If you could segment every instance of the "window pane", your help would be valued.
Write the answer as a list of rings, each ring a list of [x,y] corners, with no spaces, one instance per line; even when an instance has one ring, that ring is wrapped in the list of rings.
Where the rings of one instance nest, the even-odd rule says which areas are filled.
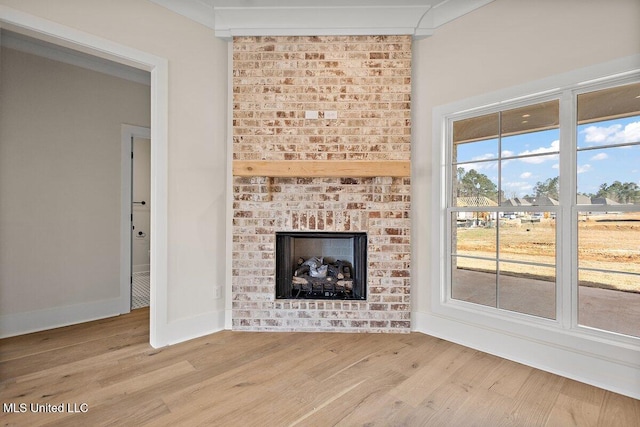
[[[503,137],[516,134],[529,133],[549,129],[557,128],[559,124],[559,99],[508,110],[503,111],[501,118],[501,133]]]
[[[472,162],[479,162],[490,159],[497,159],[498,155],[498,140],[496,139],[467,143],[458,144],[454,145],[453,158],[453,163]]]
[[[625,118],[608,119],[577,126],[577,148],[581,150],[596,147],[601,147],[619,144],[635,143],[640,142],[640,117],[637,115]]]
[[[636,116],[640,114],[640,82],[591,92],[579,95],[577,108],[578,120],[578,124],[582,125],[614,118],[618,118]],[[596,138],[590,142],[606,143],[606,139],[612,135],[609,132],[604,134],[593,134]],[[622,128],[610,130],[619,132]],[[603,127],[607,128],[608,124]]]
[[[578,95],[577,158],[577,204],[606,206],[606,212],[590,211],[585,205],[578,215],[578,324],[614,332],[640,337],[640,240],[640,212],[623,212],[621,205],[640,205],[640,83],[626,85]]]
[[[498,294],[499,308],[517,312],[551,319],[555,319],[556,283],[556,275],[555,268],[508,262],[500,262],[500,273],[498,285]]]
[[[454,145],[471,142],[497,138],[499,131],[499,113],[493,113],[491,114],[460,120],[453,122],[453,141]]]
[[[537,205],[556,205],[558,200],[559,132],[559,100],[550,101],[502,112],[501,157],[506,159],[501,162],[501,203],[505,202],[513,204],[512,199],[526,198],[528,202]]]
[[[640,204],[640,145],[609,148],[579,151],[577,157],[577,171],[578,193],[589,198],[589,203],[585,197],[578,203],[583,204],[613,205],[622,204]]]
[[[490,218],[496,214],[492,213],[474,212],[468,211],[466,212],[455,212],[452,216],[452,254],[457,255],[466,255],[496,259],[496,227],[486,218]]]
[[[579,270],[579,295],[578,321],[581,325],[633,336],[640,337],[640,292],[627,292],[599,287],[598,286],[608,283],[624,284],[630,288],[640,289],[640,276],[612,273],[603,273],[599,276],[589,271]]]
[[[501,177],[502,181],[502,192],[504,199],[500,204],[504,206],[522,206],[523,202],[514,202],[513,199],[522,199],[526,201],[525,205],[558,205],[559,195],[558,154],[529,157],[502,161]]]
[[[481,212],[457,212],[452,214],[452,254],[452,273],[451,292],[452,298],[484,305],[495,306],[496,298],[496,227],[482,225]],[[464,255],[475,257],[473,258],[465,257]]]
[[[498,206],[498,193],[497,176],[498,162],[494,161],[477,164],[466,164],[458,165],[453,178],[453,206],[463,207],[472,206]]]
[[[511,136],[503,137],[501,144],[501,157],[524,156],[546,154],[559,152],[559,129],[548,130],[521,134]]]
[[[496,307],[496,261],[482,260],[453,256],[452,262],[451,297],[455,299],[470,302],[487,306]]]
[[[589,212],[583,211],[578,214],[578,259],[580,268],[591,268],[615,272],[640,273],[640,212],[628,213],[617,213]],[[590,281],[602,287],[640,293],[640,287],[628,287],[629,279],[618,282],[599,276]],[[637,286],[636,280],[631,282],[633,286]],[[585,281],[589,276],[585,271]],[[616,275],[616,280],[621,279]]]
[[[584,211],[578,214],[579,309],[578,317],[580,324],[632,335],[640,336],[640,261],[640,212],[628,213],[595,213]]]
[[[520,212],[501,215],[499,231],[499,259],[504,260],[513,260],[555,265],[556,247],[556,224],[554,212]],[[506,264],[507,268],[512,264]]]

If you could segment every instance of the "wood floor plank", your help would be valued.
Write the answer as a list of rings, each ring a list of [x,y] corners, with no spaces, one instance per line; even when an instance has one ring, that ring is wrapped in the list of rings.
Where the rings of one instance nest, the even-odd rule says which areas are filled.
[[[550,414],[556,402],[565,379],[553,374],[538,370],[532,370],[526,382],[526,386],[523,386],[514,398],[514,407],[511,413],[515,422],[522,425],[545,425]]]
[[[569,379],[564,380],[560,393],[567,396],[574,398],[574,399],[598,406],[601,406],[605,395],[605,390]]]
[[[424,409],[424,422],[431,425],[467,425],[475,414],[475,396],[485,378],[490,375],[497,361],[496,357],[477,351],[471,351],[469,357],[461,364],[456,367],[452,366],[445,380],[427,394],[419,396],[423,399],[417,407]],[[412,398],[412,403],[417,399]]]
[[[598,425],[625,426],[638,425],[640,418],[640,400],[633,399],[628,397],[613,393],[605,392],[598,420]]]
[[[89,404],[87,413],[0,413],[0,425],[59,426],[145,425],[156,426],[197,425],[252,426],[421,426],[459,425],[480,426],[549,426],[562,425],[636,427],[640,414],[639,401],[422,334],[262,333],[224,331],[160,349],[152,349],[148,343],[148,314],[148,310],[118,317],[40,333],[0,340],[1,357],[0,400],[4,404]]]
[[[329,426],[345,423],[349,425],[359,425],[357,409],[365,407],[365,412],[371,411],[370,402],[378,401],[380,397],[385,395],[387,390],[406,379],[406,377],[390,369],[384,370],[380,369],[377,376],[360,377],[352,379],[352,386],[344,387],[339,393],[335,393],[325,400],[318,402],[313,409],[290,425],[294,426],[298,425]],[[356,420],[349,419],[354,416]]]
[[[442,344],[443,349],[426,364],[419,369],[405,381],[389,392],[411,405],[417,408],[423,401],[425,396],[432,392],[440,385],[446,382],[449,376],[473,357],[473,351],[457,345],[449,343]]]
[[[0,346],[0,362],[4,362],[17,357],[23,358],[28,355],[38,354],[65,347],[116,335],[126,331],[139,331],[141,336],[149,336],[149,308],[142,308],[125,315],[102,319],[100,321],[90,322],[58,328],[2,339],[2,346]]]
[[[103,386],[121,381],[133,374],[148,372],[163,366],[168,366],[180,360],[188,360],[197,370],[206,370],[207,375],[213,375],[217,369],[221,372],[229,369],[229,363],[240,364],[259,358],[261,354],[273,351],[282,344],[278,342],[274,336],[257,340],[249,335],[236,336],[232,343],[228,343],[224,336],[231,331],[223,331],[216,335],[215,340],[208,337],[199,338],[183,343],[179,346],[172,346],[159,349],[149,348],[149,351],[132,355],[119,361],[119,369],[110,375],[104,377],[100,382]],[[236,351],[236,355],[229,359],[227,344],[232,345]]]
[[[489,390],[507,397],[511,397],[515,396],[526,382],[533,368],[508,360],[501,359],[493,371],[491,376],[488,376],[482,386]]]
[[[545,425],[551,427],[594,427],[598,425],[597,422],[600,410],[600,405],[596,405],[564,394],[560,394],[557,399],[555,404],[552,409],[548,419]]]
[[[80,341],[76,344],[71,345],[57,346],[48,351],[38,352],[29,352],[29,354],[21,358],[15,358],[0,362],[0,381],[12,376],[17,377],[39,371],[48,369],[57,365],[61,365],[76,362],[94,356],[98,356],[116,350],[134,345],[144,339],[148,339],[148,331],[141,329],[123,329],[120,333],[90,340]]]
[[[557,400],[550,414],[547,422],[547,426],[582,426],[586,427],[593,426],[598,426],[597,422],[605,395],[604,391],[595,387],[588,386],[569,379],[565,379]]]

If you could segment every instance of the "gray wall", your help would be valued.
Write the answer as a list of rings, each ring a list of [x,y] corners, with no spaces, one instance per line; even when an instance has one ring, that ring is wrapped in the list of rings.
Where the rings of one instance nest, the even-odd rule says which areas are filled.
[[[1,64],[0,169],[0,318],[3,334],[13,334],[41,328],[42,321],[52,327],[86,318],[85,312],[98,312],[109,307],[120,298],[121,156],[121,123],[150,126],[150,90],[148,86],[3,47]]]

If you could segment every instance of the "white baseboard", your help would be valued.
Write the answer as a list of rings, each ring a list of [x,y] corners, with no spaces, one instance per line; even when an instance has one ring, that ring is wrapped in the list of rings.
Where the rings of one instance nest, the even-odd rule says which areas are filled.
[[[634,364],[612,360],[580,350],[512,334],[505,333],[480,326],[460,322],[444,317],[422,312],[413,312],[412,317],[412,330],[436,337],[552,373],[581,382],[628,396],[640,400],[640,352],[626,349],[628,359],[634,359],[638,362]]]
[[[197,338],[217,332],[221,331],[225,329],[225,312],[223,310],[205,313],[197,316],[170,322],[162,328],[167,332],[159,346],[171,345]]]
[[[33,311],[3,315],[0,315],[0,338],[4,338],[14,336],[51,329],[104,318],[116,316],[121,314],[120,308],[122,304],[121,298],[104,300],[73,305],[56,307]]]
[[[233,311],[230,309],[226,309],[225,312],[225,329],[230,330],[231,330],[233,326],[232,323],[233,315]]]

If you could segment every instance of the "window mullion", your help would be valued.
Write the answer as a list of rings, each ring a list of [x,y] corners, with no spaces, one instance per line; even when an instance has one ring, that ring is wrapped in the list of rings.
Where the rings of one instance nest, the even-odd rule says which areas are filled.
[[[577,226],[573,206],[575,207],[577,182],[576,173],[576,125],[577,121],[576,96],[568,90],[563,92],[560,101],[560,161],[559,165],[560,187],[560,215],[556,238],[557,242],[556,261],[557,266],[556,275],[558,281],[557,292],[557,319],[564,329],[568,329],[577,325],[577,285],[577,258],[577,243],[576,236]]]
[[[501,265],[500,260],[501,256],[500,251],[500,223],[499,212],[496,216],[496,290],[496,307],[501,308],[500,287],[500,267]],[[502,112],[498,112],[498,117],[498,189],[497,197],[499,206],[502,205],[502,152]]]

